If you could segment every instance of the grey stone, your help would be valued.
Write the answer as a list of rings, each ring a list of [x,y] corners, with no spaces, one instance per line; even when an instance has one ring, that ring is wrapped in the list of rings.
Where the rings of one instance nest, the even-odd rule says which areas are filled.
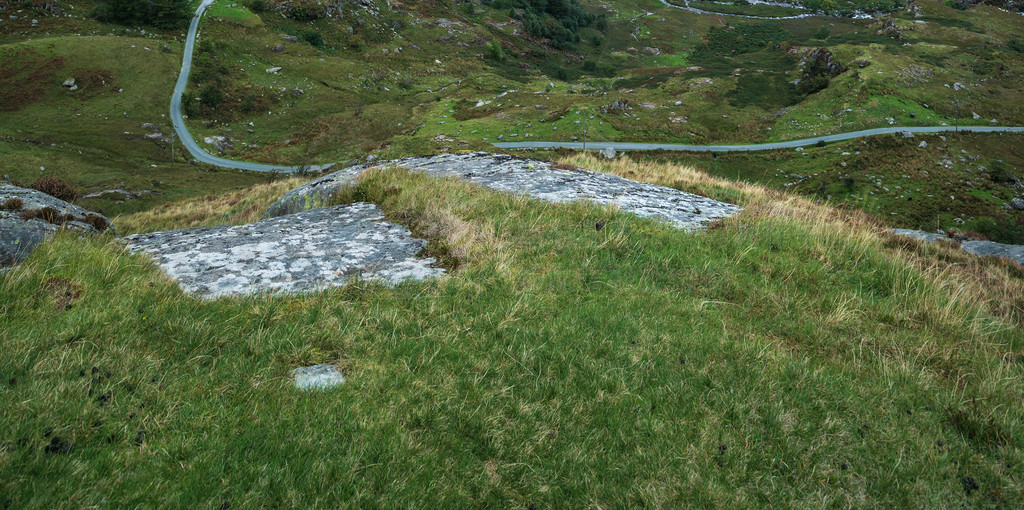
[[[927,148],[928,145],[926,141],[922,141],[919,145],[919,148]]]
[[[283,38],[284,40],[292,42],[298,42],[299,40],[298,36],[284,35]]]
[[[373,164],[353,166],[318,179],[289,192],[269,208],[266,217],[273,217],[292,213],[309,208],[321,207],[331,196],[352,183],[365,171],[373,167],[399,167],[437,177],[457,177],[494,190],[525,195],[547,201],[559,203],[587,200],[600,204],[612,204],[639,216],[664,219],[677,228],[699,230],[715,219],[730,217],[740,211],[740,207],[670,188],[631,181],[617,176],[580,169],[557,168],[550,162],[505,155],[478,152],[410,158]]]
[[[65,229],[86,234],[94,234],[100,231],[93,223],[106,224],[113,233],[109,221],[105,217],[36,190],[7,185],[0,185],[0,266],[12,265],[22,262],[34,248],[55,232]],[[42,218],[26,219],[22,217],[22,212],[43,210],[47,208],[53,209],[60,218],[59,223],[52,223]],[[11,199],[21,200],[21,206],[9,210],[2,207]],[[98,219],[102,221],[89,221]]]
[[[616,155],[616,153],[615,149],[611,147],[608,147],[601,151],[601,154],[607,159],[615,159]]]
[[[1013,198],[1010,202],[1010,204],[1013,209],[1020,210],[1024,210],[1024,199],[1020,198]]]
[[[346,381],[341,371],[333,365],[323,364],[297,368],[292,371],[296,387],[300,389],[312,390],[315,389],[328,389],[342,384]]]
[[[384,221],[383,213],[373,204],[355,203],[347,205],[316,209],[239,226],[222,226],[210,228],[195,228],[130,236],[126,238],[129,250],[151,254],[162,268],[188,292],[205,298],[279,291],[298,292],[345,284],[354,277],[393,284],[409,279],[422,279],[443,275],[443,269],[434,267],[434,258],[418,258],[417,254],[425,247],[426,241],[414,238],[405,227]]]
[[[960,242],[961,248],[965,251],[972,254],[980,256],[995,256],[1005,258],[1016,262],[1024,266],[1024,245],[1013,245],[998,243],[990,241],[970,240]],[[892,229],[893,233],[929,242],[935,242],[941,239],[956,241],[943,234],[935,234],[917,230],[903,229]]]

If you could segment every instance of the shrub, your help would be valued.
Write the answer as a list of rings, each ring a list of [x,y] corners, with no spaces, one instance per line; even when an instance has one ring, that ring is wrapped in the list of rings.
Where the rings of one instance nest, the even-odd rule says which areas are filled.
[[[42,177],[35,180],[29,187],[47,194],[55,198],[71,203],[78,199],[78,192],[63,180],[55,177]]]
[[[323,45],[324,41],[321,33],[315,30],[308,30],[303,32],[300,36],[301,39],[306,42],[315,47],[319,47]]]
[[[831,35],[831,30],[826,26],[822,26],[814,35],[815,39],[823,40],[828,39]]]
[[[6,200],[3,204],[2,208],[9,211],[20,210],[23,205],[23,201],[19,198],[13,197]]]
[[[258,14],[264,12],[268,10],[268,6],[265,0],[253,0],[248,4],[248,8],[253,12]]]
[[[504,60],[504,53],[499,41],[493,41],[487,44],[487,58],[498,61]]]
[[[43,207],[45,208],[37,209],[25,210],[20,213],[20,217],[25,220],[37,219],[41,219],[55,225],[60,225],[74,218],[70,215],[63,215],[55,209],[50,207]]]
[[[100,215],[94,214],[90,214],[85,217],[85,222],[93,226],[98,231],[102,232],[107,230],[110,225],[108,220],[104,217]]]

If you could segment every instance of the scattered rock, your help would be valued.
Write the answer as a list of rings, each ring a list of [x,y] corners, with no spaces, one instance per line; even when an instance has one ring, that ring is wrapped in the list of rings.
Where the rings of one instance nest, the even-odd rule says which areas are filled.
[[[279,43],[274,47],[272,51],[279,53],[283,52],[285,49],[284,45]]]
[[[1010,202],[1010,206],[1014,209],[1024,211],[1024,199],[1020,198],[1013,198]]]
[[[926,141],[922,141],[919,145],[919,148],[927,148],[928,145]]]
[[[608,147],[601,151],[601,154],[607,159],[615,159],[616,155],[616,153],[615,149],[611,147]]]
[[[273,67],[266,69],[266,72],[272,74],[276,74],[283,69],[282,68],[282,67],[277,66],[279,67]]]
[[[426,241],[412,237],[406,227],[385,221],[383,214],[374,204],[356,203],[347,205],[315,209],[263,220],[247,225],[187,229],[130,236],[126,238],[129,250],[150,253],[162,268],[188,292],[205,298],[279,291],[290,292],[308,291],[323,287],[343,285],[353,277],[394,284],[407,279],[421,279],[443,275],[443,269],[434,267],[435,258],[417,258],[417,254],[426,246]]]
[[[333,365],[323,364],[297,368],[292,371],[296,387],[300,389],[328,389],[342,384],[346,381],[341,371]]]
[[[1024,265],[1024,245],[1012,245],[980,240],[963,240],[959,244],[964,251],[980,256],[995,256],[1008,259]],[[945,232],[935,233],[905,229],[892,229],[894,234],[910,237],[929,242],[935,242],[941,239],[955,242]]]
[[[284,35],[283,38],[284,40],[292,42],[298,42],[299,40],[298,36]]]
[[[36,190],[7,185],[0,185],[0,267],[21,263],[34,248],[55,232],[62,229],[77,231],[84,234],[92,234],[109,230],[113,230],[109,220],[105,217]]]
[[[652,47],[646,47],[642,50],[646,53],[653,56],[657,56],[661,54],[661,53],[660,49]]]

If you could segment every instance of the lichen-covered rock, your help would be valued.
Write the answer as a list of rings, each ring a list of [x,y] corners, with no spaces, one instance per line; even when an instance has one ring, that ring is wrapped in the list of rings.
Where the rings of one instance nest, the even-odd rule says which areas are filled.
[[[400,167],[438,177],[457,177],[498,191],[523,194],[540,199],[558,203],[582,200],[589,200],[599,204],[612,204],[639,216],[664,219],[678,228],[699,230],[715,219],[732,216],[741,209],[737,206],[670,188],[632,181],[612,175],[558,165],[543,161],[505,155],[478,152],[413,158],[353,166],[318,179],[289,192],[268,210],[267,217],[290,213],[305,207],[320,207],[328,197],[354,182],[357,177],[368,168],[390,166]]]
[[[356,203],[347,205],[315,209],[245,225],[187,229],[130,236],[126,238],[129,250],[150,253],[159,264],[185,291],[209,298],[238,294],[254,294],[273,291],[297,292],[344,284],[354,277],[389,283],[440,276],[444,269],[433,267],[434,258],[418,258],[417,254],[425,247],[426,241],[414,238],[405,227],[384,221],[383,213],[374,204]]]
[[[0,185],[0,267],[21,263],[37,245],[41,243],[50,235],[63,228],[89,234],[105,231],[112,228],[108,219],[103,216],[36,190],[9,185]]]
[[[962,249],[967,252],[980,256],[994,256],[1008,259],[1024,265],[1024,245],[1012,245],[980,240],[964,240],[959,242]],[[944,234],[931,233],[917,230],[903,229],[892,229],[893,234],[905,236],[928,242],[935,242],[941,239],[955,241]]]

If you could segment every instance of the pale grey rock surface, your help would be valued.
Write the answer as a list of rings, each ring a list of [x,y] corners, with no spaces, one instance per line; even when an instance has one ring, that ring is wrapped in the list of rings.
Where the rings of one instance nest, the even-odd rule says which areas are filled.
[[[729,217],[740,211],[740,207],[670,188],[632,181],[617,176],[581,169],[576,170],[557,168],[548,162],[512,156],[477,152],[471,153],[408,158],[399,160],[352,166],[312,181],[288,193],[268,209],[266,216],[273,217],[322,206],[328,198],[353,182],[366,170],[375,167],[400,167],[438,177],[457,177],[499,191],[525,195],[544,200],[558,203],[589,200],[599,204],[613,204],[624,210],[643,217],[660,218],[679,228],[698,231],[715,219]]]
[[[297,292],[344,284],[354,277],[394,284],[407,279],[423,279],[443,275],[443,269],[433,266],[435,259],[416,257],[426,244],[424,240],[413,238],[406,227],[384,221],[383,213],[373,204],[356,203],[347,205],[316,209],[245,225],[187,229],[130,236],[126,238],[129,250],[150,253],[159,264],[185,291],[207,298],[278,291]]]
[[[109,222],[105,217],[36,190],[4,184],[0,184],[0,267],[20,263],[29,255],[34,248],[48,237],[62,228],[88,234],[100,232],[92,223],[88,222],[90,216],[102,218],[103,222],[109,226]],[[42,210],[46,208],[53,209],[62,219],[56,224],[41,218],[23,219],[22,211]],[[22,205],[18,208],[9,211],[1,207],[10,199],[21,199]]]
[[[297,368],[292,371],[296,388],[309,390],[316,389],[328,389],[343,384],[345,381],[343,374],[335,365],[324,364],[310,366]]]
[[[996,256],[1012,260],[1024,266],[1024,245],[1014,245],[998,243],[989,241],[968,240],[958,242],[963,250],[978,256]],[[892,229],[893,233],[929,242],[935,242],[941,239],[957,242],[943,234],[931,233],[917,230],[903,229]]]

